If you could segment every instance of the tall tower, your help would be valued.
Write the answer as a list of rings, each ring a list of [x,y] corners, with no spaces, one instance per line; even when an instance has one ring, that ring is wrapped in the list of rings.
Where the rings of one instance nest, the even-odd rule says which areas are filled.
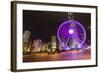
[[[31,44],[29,41],[30,35],[30,31],[25,31],[23,35],[23,52],[25,53],[30,52]]]
[[[29,42],[30,35],[30,31],[25,31],[23,37],[23,42],[25,43]]]
[[[57,45],[57,43],[56,36],[52,36],[51,39],[51,45],[52,51],[56,51]]]
[[[68,12],[68,20],[73,20],[74,18],[73,13],[72,12]]]

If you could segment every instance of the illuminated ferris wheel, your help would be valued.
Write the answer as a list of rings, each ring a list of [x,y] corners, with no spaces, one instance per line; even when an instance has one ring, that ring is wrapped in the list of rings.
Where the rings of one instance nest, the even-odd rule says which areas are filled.
[[[57,32],[57,36],[60,44],[62,44],[62,47],[66,47],[68,49],[73,48],[77,48],[75,47],[80,48],[81,48],[85,41],[86,37],[86,32],[83,26],[83,25],[78,22],[74,20],[67,20],[69,21],[64,21],[59,27]]]

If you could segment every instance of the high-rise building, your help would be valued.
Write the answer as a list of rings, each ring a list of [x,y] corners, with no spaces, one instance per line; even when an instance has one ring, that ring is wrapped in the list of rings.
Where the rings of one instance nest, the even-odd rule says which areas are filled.
[[[25,53],[30,52],[31,44],[29,40],[30,36],[30,31],[24,31],[23,38],[23,52]]]
[[[25,53],[30,52],[31,46],[31,42],[27,42],[29,43],[24,43],[23,48],[23,52]]]
[[[57,43],[56,36],[51,36],[51,47],[52,51],[55,51],[57,48]]]
[[[43,52],[47,52],[48,50],[48,44],[46,42],[44,45],[43,43],[42,50]]]
[[[33,39],[32,50],[34,52],[40,52],[42,47],[42,40],[38,39],[34,40]]]
[[[30,31],[24,31],[23,40],[24,43],[29,42],[30,35]]]

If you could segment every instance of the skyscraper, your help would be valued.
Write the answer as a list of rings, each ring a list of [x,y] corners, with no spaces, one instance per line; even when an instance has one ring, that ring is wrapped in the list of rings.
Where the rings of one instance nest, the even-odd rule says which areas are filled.
[[[31,44],[29,41],[30,35],[30,31],[24,31],[23,38],[23,52],[25,53],[30,52]]]
[[[56,36],[51,36],[51,47],[52,51],[56,51],[57,45],[57,43]]]
[[[23,40],[24,43],[29,42],[30,35],[30,31],[24,31]]]

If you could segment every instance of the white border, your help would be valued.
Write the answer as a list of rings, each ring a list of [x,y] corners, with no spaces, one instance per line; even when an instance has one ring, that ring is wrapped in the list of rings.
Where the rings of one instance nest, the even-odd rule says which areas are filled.
[[[96,22],[95,18],[96,20],[96,16],[95,12],[96,14],[96,10],[95,8],[91,8],[77,7],[57,6],[43,5],[39,5],[31,4],[33,5],[29,4],[17,4],[17,69],[30,69],[34,68],[32,69],[41,68],[46,68],[57,67],[76,66],[91,65],[95,65],[96,61],[95,63],[96,59],[95,61],[96,55],[96,46],[95,48],[96,44],[93,42],[95,42],[96,36],[95,37],[96,33]],[[92,47],[91,52],[91,60],[81,60],[65,61],[59,61],[61,62],[57,61],[47,62],[41,62],[43,63],[39,62],[27,63],[23,63],[22,46],[22,35],[23,37],[22,33],[23,29],[22,30],[23,26],[23,10],[35,10],[48,11],[52,11],[67,12],[76,12],[80,13],[78,12],[85,13],[91,13],[91,30],[92,28],[91,33],[91,49]]]

